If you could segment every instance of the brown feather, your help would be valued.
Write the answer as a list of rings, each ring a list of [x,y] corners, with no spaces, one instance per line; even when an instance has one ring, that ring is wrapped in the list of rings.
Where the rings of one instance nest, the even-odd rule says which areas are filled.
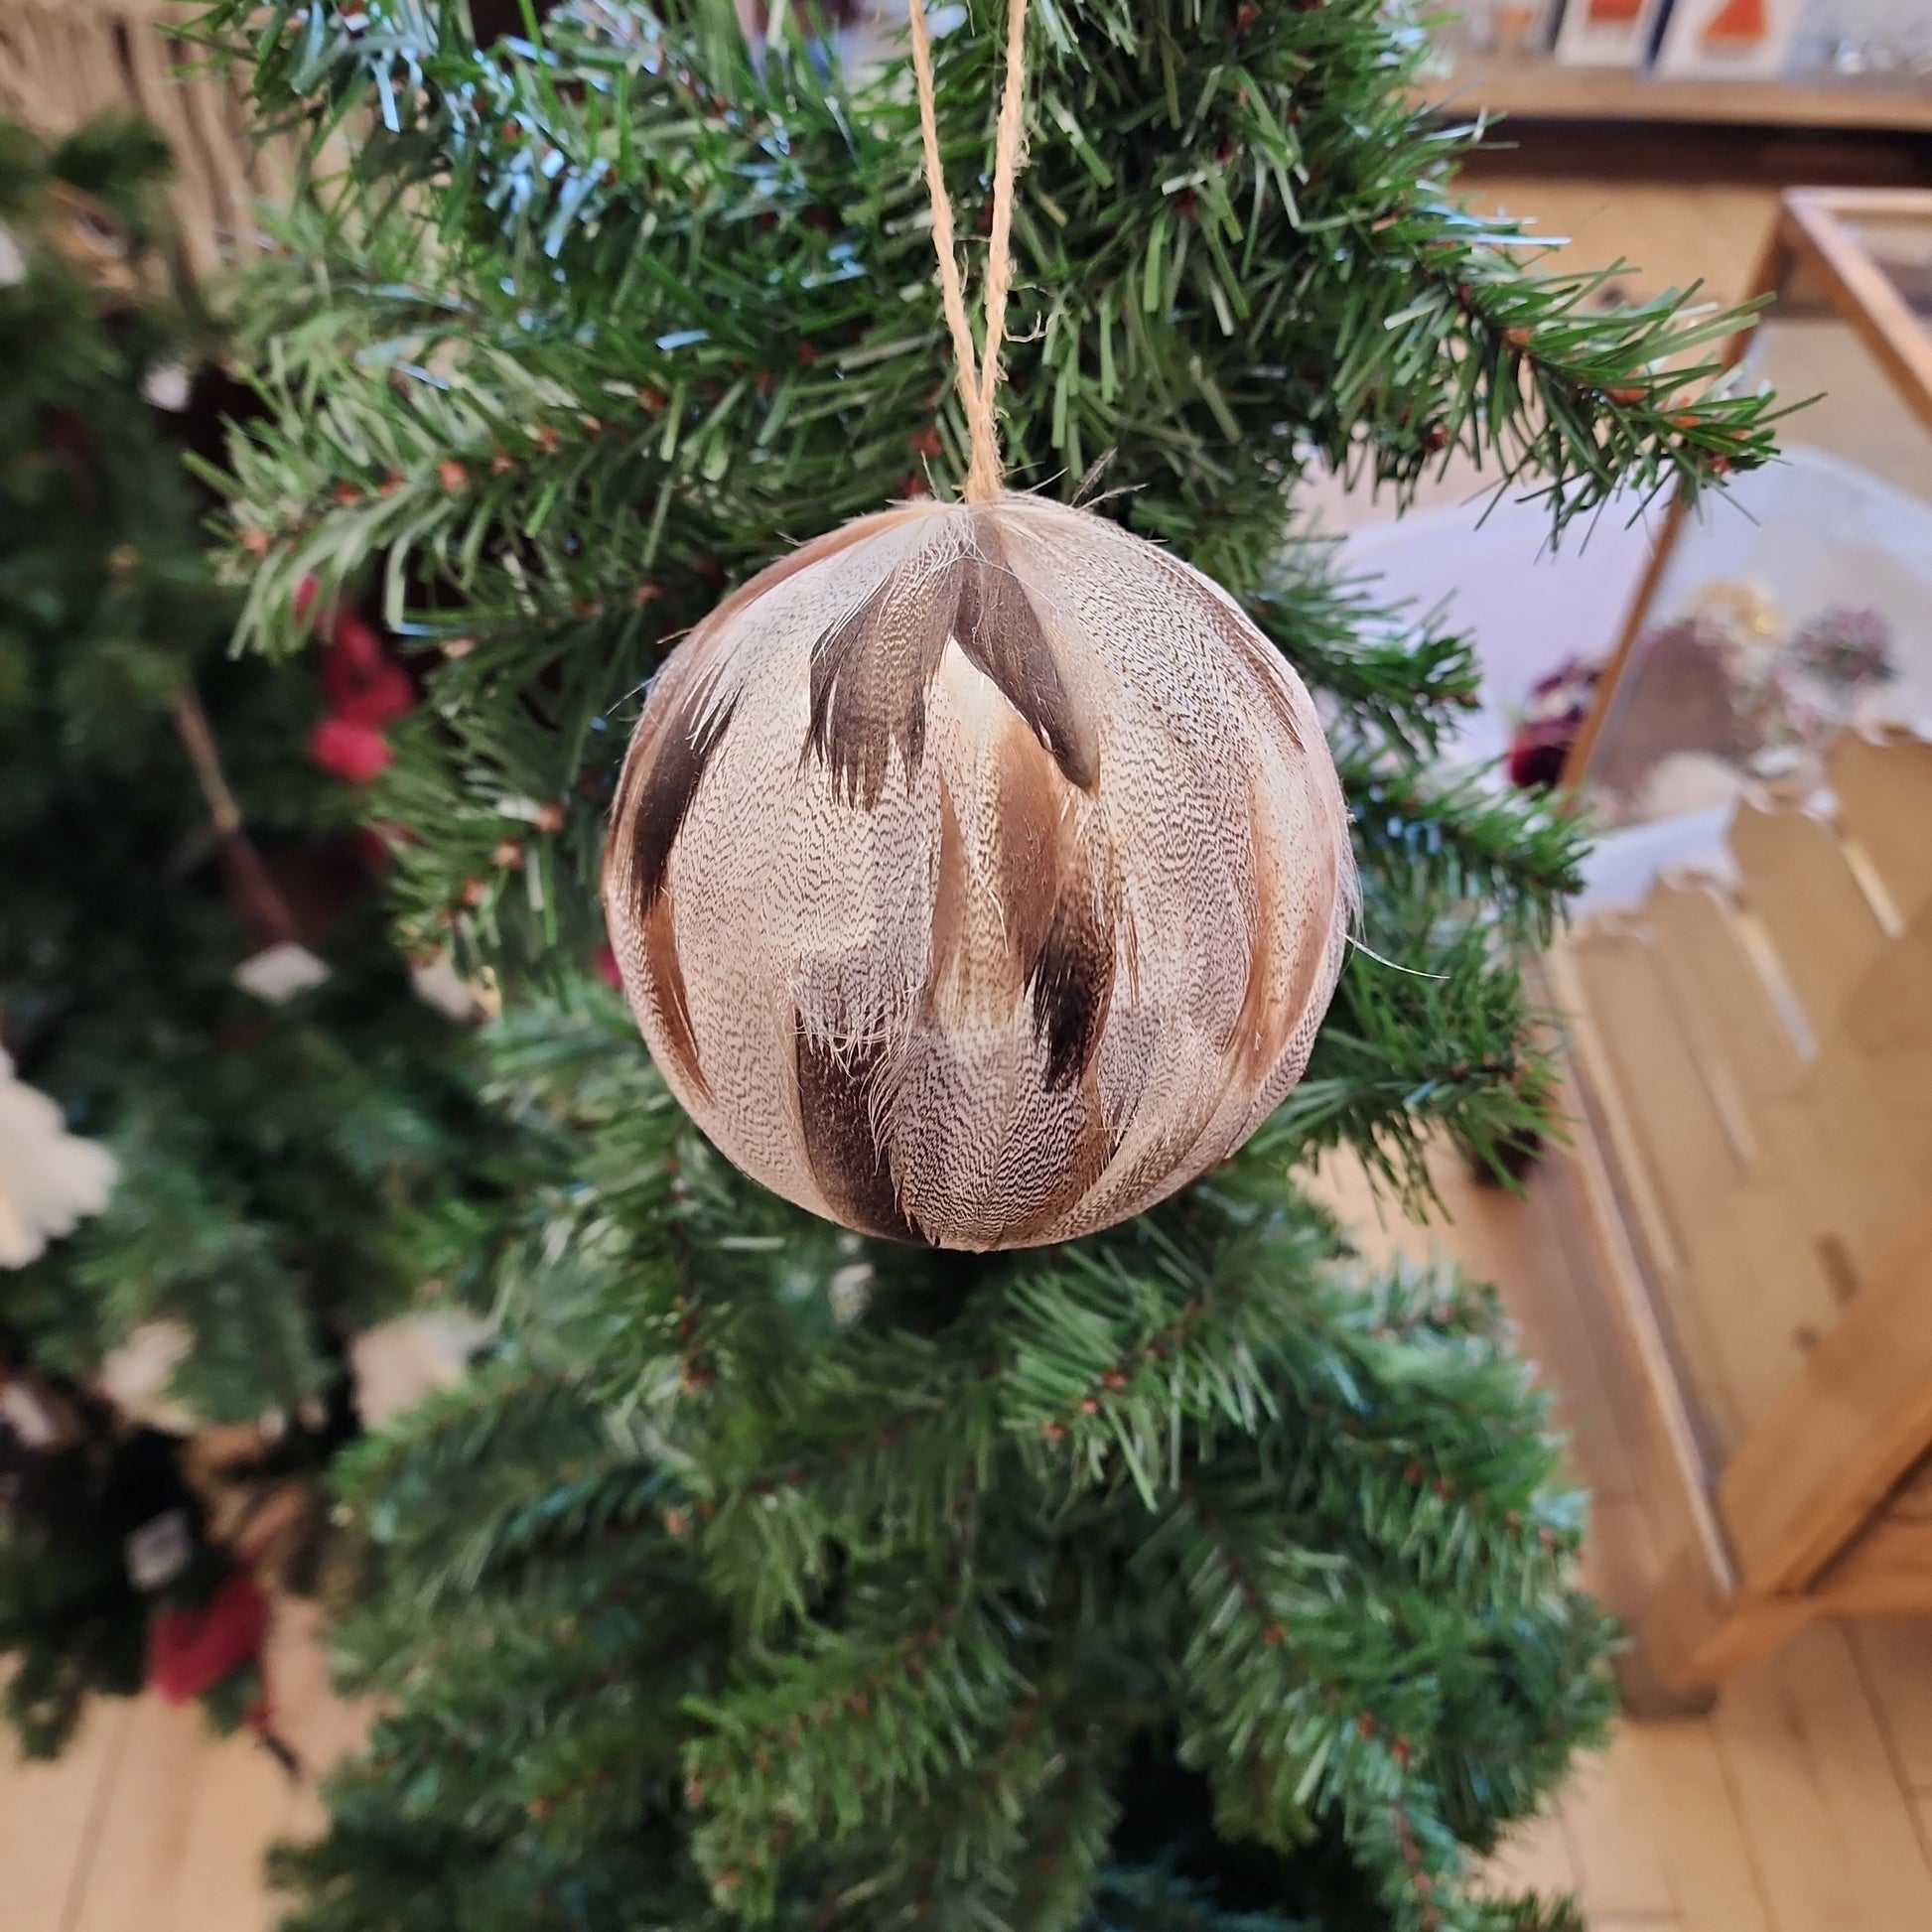
[[[842,1221],[863,1232],[917,1244],[924,1239],[901,1209],[888,1154],[875,1129],[875,1105],[886,1053],[882,1045],[841,1047],[812,1034],[801,1019],[796,1022],[795,1067],[800,1120],[810,1169],[822,1194]]]
[[[1030,981],[1035,1034],[1047,1047],[1045,1078],[1048,1091],[1061,1090],[1088,1073],[1112,997],[1116,965],[1111,865],[1081,852],[1073,866],[1064,871],[1052,921],[1032,969]]]
[[[1034,1209],[1005,1223],[987,1244],[994,1248],[1021,1247],[1053,1238],[1053,1231],[1105,1172],[1119,1143],[1116,1134],[1108,1127],[1095,1085],[1089,1077],[1082,1085],[1083,1118],[1058,1151],[1063,1167],[1052,1191]]]
[[[968,559],[958,596],[956,633],[961,647],[1048,748],[1068,781],[1088,792],[1099,782],[1098,735],[1095,723],[1074,701],[1035,609],[1007,558],[1006,548],[991,515],[981,514],[972,523],[976,555]]]
[[[1290,696],[1290,688],[1280,675],[1279,653],[1225,595],[1164,552],[1159,553],[1170,568],[1174,581],[1207,626],[1222,640],[1251,690],[1269,707],[1296,752],[1305,751],[1303,725]]]
[[[1243,999],[1229,1036],[1227,1051],[1239,1078],[1248,1079],[1265,1070],[1280,1049],[1271,995],[1279,949],[1279,927],[1282,916],[1279,886],[1266,855],[1265,802],[1251,784],[1249,802],[1250,849],[1242,883],[1252,935]]]
[[[730,592],[694,628],[679,647],[679,655],[703,646],[717,633],[726,632],[744,608],[762,600],[793,577],[910,519],[941,514],[941,506],[930,502],[903,503],[851,521],[787,553]]]
[[[1257,1080],[1281,1057],[1318,1000],[1324,1007],[1331,988],[1322,986],[1323,977],[1331,971],[1328,947],[1320,943],[1303,943],[1293,979],[1271,1013],[1271,1021],[1246,1064]],[[1318,860],[1319,872],[1310,891],[1311,904],[1348,903],[1348,890],[1341,877],[1342,850],[1331,846]],[[1309,921],[1311,938],[1324,938],[1328,928],[1314,921]]]
[[[729,728],[734,708],[729,700],[705,716],[711,680],[697,678],[665,715],[662,727],[627,762],[613,815],[625,829],[625,838],[613,841],[613,849],[624,857],[624,876],[638,921],[646,918],[666,884],[672,848],[711,759]]]
[[[963,837],[950,788],[942,773],[938,781],[940,829],[931,934],[931,961],[926,988],[927,1012],[937,1012],[943,992],[950,1017],[971,1005],[984,990],[973,971],[972,887]]]
[[[728,594],[693,629],[656,675],[627,758],[613,811],[613,825],[632,827],[629,837],[613,836],[606,847],[606,893],[621,884],[614,870],[621,864],[633,888],[640,917],[662,889],[671,850],[707,764],[729,723],[734,699],[706,724],[703,716],[716,684],[721,639],[729,640],[731,622],[742,609],[766,596],[795,575],[901,521],[909,511],[898,507],[853,521],[778,560]]]
[[[952,631],[963,573],[962,560],[940,556],[929,542],[904,559],[851,614],[827,629],[814,644],[811,661],[809,722],[806,751],[830,765],[837,793],[872,809],[883,792],[892,751],[897,750],[909,775],[923,756],[929,689]]]
[[[641,923],[643,951],[662,1035],[661,1046],[689,1085],[704,1099],[711,1099],[711,1090],[700,1065],[687,991],[675,937],[673,894],[662,891],[643,915]]]
[[[1009,953],[1015,963],[1014,993],[1032,979],[1055,922],[1064,880],[1077,863],[1077,836],[1074,820],[1075,798],[1050,756],[1018,716],[1010,713],[995,749],[996,796],[995,856],[999,900],[993,911],[1001,923]]]

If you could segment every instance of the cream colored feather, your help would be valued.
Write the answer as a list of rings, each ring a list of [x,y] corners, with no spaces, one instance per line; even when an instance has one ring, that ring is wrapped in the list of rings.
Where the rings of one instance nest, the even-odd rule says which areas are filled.
[[[1005,494],[989,504],[910,503],[843,527],[771,567],[722,604],[673,654],[649,693],[615,807],[605,879],[608,918],[628,994],[660,1069],[701,1128],[747,1173],[798,1204],[869,1233],[983,1250],[1061,1241],[1139,1213],[1237,1150],[1302,1074],[1341,963],[1355,893],[1345,805],[1306,688],[1223,591],[1189,567],[1095,515],[1036,498]]]

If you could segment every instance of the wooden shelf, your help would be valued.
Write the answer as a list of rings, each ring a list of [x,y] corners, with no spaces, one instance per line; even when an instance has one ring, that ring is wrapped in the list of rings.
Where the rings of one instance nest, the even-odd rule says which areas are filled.
[[[1791,85],[1776,81],[1664,79],[1634,71],[1562,66],[1548,56],[1466,55],[1452,73],[1427,82],[1427,100],[1457,118],[1472,118],[1478,111],[1545,120],[1646,122],[1932,133],[1932,88],[1888,88],[1876,84]]]

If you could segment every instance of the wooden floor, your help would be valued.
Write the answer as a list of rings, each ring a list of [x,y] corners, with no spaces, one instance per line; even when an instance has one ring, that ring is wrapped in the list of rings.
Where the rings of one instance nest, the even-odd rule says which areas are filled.
[[[1499,1877],[1580,1892],[1596,1932],[1932,1932],[1932,1623],[1813,1629],[1774,1659],[1734,1679],[1712,1718],[1624,1725],[1607,1755],[1582,1772],[1553,1816],[1518,1834],[1499,1863]],[[101,1707],[71,1754],[52,1769],[0,1762],[0,1932],[253,1932],[274,1920],[257,1868],[262,1846],[279,1835],[313,1829],[320,1814],[311,1786],[294,1786],[251,1741],[207,1739],[196,1715],[145,1702]],[[1525,1201],[1474,1187],[1449,1163],[1442,1175],[1454,1223],[1435,1237],[1401,1224],[1373,1231],[1368,1242],[1422,1253],[1433,1237],[1503,1290],[1533,1354],[1560,1390],[1580,1468],[1597,1498],[1588,1561],[1591,1585],[1614,1606],[1635,1600],[1652,1562],[1632,1449],[1616,1434],[1616,1357],[1592,1302],[1583,1218],[1560,1166],[1540,1171]],[[1718,167],[1705,179],[1673,151],[1692,179],[1661,184],[1621,161],[1500,157],[1482,168],[1478,194],[1575,240],[1580,259],[1630,258],[1633,293],[1702,278],[1721,301],[1744,294],[1776,203],[1771,177],[1898,180],[1883,155],[1848,163],[1842,151],[1741,181]],[[281,1725],[310,1764],[325,1764],[354,1736],[358,1721],[328,1698],[307,1612],[286,1613],[275,1637],[270,1676]],[[1332,1187],[1371,1229],[1374,1216],[1356,1176],[1337,1172]]]
[[[151,1697],[133,1702],[98,1700],[80,1737],[55,1765],[23,1767],[0,1751],[0,1932],[255,1932],[274,1923],[276,1909],[259,1873],[262,1851],[277,1837],[316,1831],[323,1817],[312,1774],[294,1782],[252,1737],[212,1738],[196,1707],[172,1708]],[[276,1725],[311,1770],[335,1760],[360,1736],[361,1719],[328,1693],[313,1610],[296,1604],[279,1610],[266,1667]]]

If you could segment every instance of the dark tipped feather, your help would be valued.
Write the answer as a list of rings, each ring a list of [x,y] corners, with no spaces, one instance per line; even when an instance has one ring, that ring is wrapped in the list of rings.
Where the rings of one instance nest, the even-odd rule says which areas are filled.
[[[707,1101],[712,1096],[701,1066],[689,1006],[688,993],[675,938],[673,896],[663,891],[643,916],[641,930],[645,960],[662,1036],[661,1046],[687,1084]]]
[[[1064,883],[1051,923],[1032,973],[1031,988],[1035,1033],[1047,1048],[1046,1089],[1061,1091],[1085,1075],[1098,1044],[1112,995],[1116,963],[1111,922],[1104,914],[1102,894],[1086,867],[1076,867]]]
[[[923,753],[929,690],[954,624],[963,567],[956,557],[937,564],[928,545],[904,560],[846,618],[819,636],[812,650],[807,751],[829,763],[838,793],[871,809],[882,795],[892,750],[897,749],[907,771],[916,766]]]
[[[884,1047],[840,1047],[809,1033],[801,1017],[796,1022],[796,1082],[803,1135],[812,1175],[834,1214],[851,1227],[883,1237],[923,1244],[923,1237],[904,1215],[886,1150],[875,1136],[873,1103],[880,1078]]]
[[[665,886],[672,849],[712,758],[730,726],[736,707],[735,698],[704,715],[711,688],[708,681],[699,681],[678,700],[655,744],[629,759],[615,815],[628,868],[628,887],[639,924],[646,918]]]
[[[963,650],[1048,748],[1066,778],[1084,791],[1092,791],[1100,778],[1096,722],[1077,705],[1062,676],[1035,606],[1009,564],[997,529],[991,519],[981,515],[974,524],[975,555],[968,559],[961,579],[955,633]]]

